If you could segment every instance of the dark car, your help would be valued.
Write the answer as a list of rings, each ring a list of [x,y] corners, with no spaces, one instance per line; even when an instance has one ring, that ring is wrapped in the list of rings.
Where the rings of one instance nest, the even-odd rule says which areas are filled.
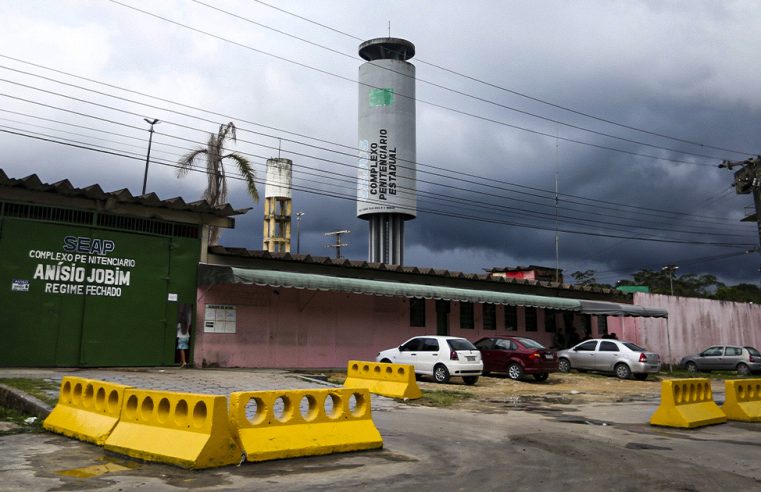
[[[686,369],[690,372],[720,370],[736,371],[740,375],[747,375],[757,372],[761,372],[761,354],[756,348],[748,346],[728,346],[720,345],[710,347],[697,354],[684,357],[680,362],[680,366]]]
[[[558,371],[558,360],[556,352],[545,347],[540,343],[530,338],[524,337],[508,337],[496,336],[481,339],[474,343],[481,353],[483,364],[483,374],[485,375],[490,372],[506,372],[511,379],[520,380],[527,374],[531,374],[538,381],[545,381],[548,377],[549,373]]]

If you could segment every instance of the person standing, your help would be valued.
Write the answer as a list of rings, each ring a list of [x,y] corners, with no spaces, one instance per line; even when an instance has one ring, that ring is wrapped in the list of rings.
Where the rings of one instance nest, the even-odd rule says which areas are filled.
[[[184,368],[189,366],[187,352],[188,354],[190,334],[188,327],[186,323],[179,322],[177,325],[177,347],[180,353],[181,364],[180,367]]]

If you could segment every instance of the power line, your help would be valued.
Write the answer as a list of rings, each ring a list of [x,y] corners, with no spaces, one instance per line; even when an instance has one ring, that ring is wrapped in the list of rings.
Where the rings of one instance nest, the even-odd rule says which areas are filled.
[[[591,232],[585,232],[567,229],[560,229],[560,232],[585,236],[626,239],[651,242],[679,244],[702,245],[733,248],[750,246],[746,244],[725,243],[701,241],[653,238],[643,238]],[[542,227],[535,225],[503,220],[489,219],[461,214],[457,214],[425,209],[420,209],[420,211],[446,217],[479,222],[503,225],[547,231],[553,231],[554,227]],[[143,159],[119,152],[110,151],[106,149],[100,149],[74,143],[68,143],[53,139],[31,135],[21,132],[13,131],[0,128],[0,132],[73,147],[138,160]],[[309,189],[303,189],[295,188],[296,191],[355,202],[359,200],[354,196],[320,192]],[[158,161],[150,161],[159,165],[163,165],[175,168],[181,168],[176,164],[169,164]],[[243,181],[243,178],[230,174],[229,178]],[[197,172],[205,172],[204,170],[191,169]],[[256,182],[262,184],[261,179]]]
[[[356,151],[359,150],[353,147],[284,130],[271,127],[247,120],[187,105],[166,99],[135,91],[118,86],[83,77],[76,75],[0,54],[0,57],[7,58],[23,63],[102,85],[180,106],[199,111],[252,124],[287,133]],[[162,111],[166,111],[207,122],[217,124],[217,122],[212,120],[166,108],[161,107],[106,93],[92,89],[36,74],[7,67],[0,65],[0,67],[13,71],[68,86],[128,102],[145,106]],[[725,221],[724,218],[705,216],[684,212],[657,209],[588,198],[570,194],[560,194],[559,196],[567,197],[599,203],[654,212],[658,215],[646,214],[661,218],[662,214],[667,214],[709,219],[721,221]],[[532,190],[543,193],[551,194],[551,191],[524,185],[520,185],[502,180],[497,180],[460,171],[454,171],[424,163],[401,160],[407,162],[421,166],[484,180],[489,179],[487,184],[470,181],[468,183],[494,188],[495,182],[519,188]],[[240,130],[271,138],[289,142],[350,157],[355,159],[357,154],[351,154],[290,139],[285,139],[281,137],[251,130],[240,128]],[[505,191],[543,198],[547,197],[530,193],[501,188]],[[589,205],[571,200],[563,200],[569,203],[585,206]],[[430,174],[449,179],[452,177],[442,174],[430,172]],[[18,84],[36,90],[42,90],[29,85]],[[48,91],[49,93],[66,97],[71,97],[58,93]],[[615,207],[598,207],[617,211]],[[100,105],[112,109],[117,108]],[[16,84],[15,82],[7,81]]]
[[[481,79],[425,60],[416,56],[416,63],[427,65],[443,71],[483,85],[561,110],[602,122],[623,128],[662,138],[708,149],[739,154],[747,156],[759,154],[756,152],[741,151],[710,145],[641,128],[628,125],[564,106],[502,86]],[[312,24],[361,42],[365,39],[289,11],[260,0],[251,0],[257,3]]]
[[[307,154],[291,151],[295,155],[299,155],[308,158],[320,160],[327,162],[349,167],[354,169],[354,166],[339,162],[334,160],[322,158]],[[419,182],[427,183],[432,185],[460,191],[471,192],[470,190],[435,182],[418,179]],[[128,112],[128,111],[110,106],[104,105],[90,101],[86,101],[76,98],[72,98],[96,106],[127,113],[128,114],[137,115],[137,113]],[[525,214],[530,214],[543,216],[545,213],[511,207],[506,207],[492,204],[492,205],[504,208],[522,212]],[[590,223],[611,224],[610,222],[600,221],[593,221],[586,219],[578,219],[564,215],[564,219],[570,219],[571,222],[580,223],[578,221]],[[203,130],[165,120],[167,124],[171,124],[177,126],[206,134],[207,133]],[[485,192],[480,192],[479,196],[492,196],[499,199],[506,198],[511,200],[515,200],[512,198]],[[275,147],[240,139],[240,142],[247,143],[275,150]],[[699,234],[704,235],[707,231],[699,231],[695,232],[670,229],[669,232],[677,232]],[[645,228],[659,230],[657,229],[664,230],[663,229],[639,225],[626,225],[626,227]],[[50,91],[44,90],[45,92],[70,98],[73,97]],[[460,179],[460,181],[468,182],[472,184],[481,185],[480,183]],[[441,177],[448,178],[450,177],[436,173],[430,173]],[[102,118],[95,117],[95,118],[115,123],[119,123],[112,120],[106,120]],[[535,202],[528,202],[541,206],[550,206]],[[84,116],[91,116],[83,113],[75,113]],[[44,107],[54,107],[54,106],[42,104]],[[165,108],[157,108],[159,109],[168,111],[172,111]],[[40,104],[34,101],[24,100],[36,104]],[[577,212],[586,213],[585,212],[578,210],[574,210]],[[41,90],[30,86],[27,86],[37,90]],[[611,215],[607,214],[598,214],[597,215]],[[134,101],[129,101],[138,104],[140,104]],[[16,98],[13,96],[6,96],[11,97]],[[610,216],[614,217],[618,218],[617,216]],[[197,143],[195,141],[190,142]],[[131,125],[126,125],[131,127]],[[533,195],[537,196],[541,195]]]
[[[504,109],[549,122],[604,137],[666,151],[710,159],[722,159],[721,157],[670,148],[603,132],[547,117],[517,108],[440,84],[384,66],[374,63],[368,62],[379,69],[391,72],[404,77],[459,95]],[[193,2],[213,10],[277,33],[348,58],[354,61],[359,60],[356,56],[329,47],[292,34],[272,27],[226,10],[208,4],[199,0],[192,0]]]
[[[574,139],[566,137],[560,137],[544,132],[512,124],[443,105],[430,101],[412,97],[400,93],[396,96],[415,100],[430,106],[499,125],[541,136],[552,138],[558,138],[564,141],[599,149],[612,151],[628,155],[669,162],[709,167],[714,167],[714,164],[703,164],[691,161],[670,158],[626,150]],[[372,85],[363,83],[351,78],[334,73],[327,70],[300,62],[253,47],[188,25],[168,18],[121,2],[117,0],[109,0],[110,2],[155,18],[242,48],[314,71],[356,84],[378,89]]]

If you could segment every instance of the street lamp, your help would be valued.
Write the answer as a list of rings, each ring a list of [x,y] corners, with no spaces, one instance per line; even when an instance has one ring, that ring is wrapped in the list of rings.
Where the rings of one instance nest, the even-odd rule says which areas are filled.
[[[300,254],[300,228],[301,218],[304,214],[304,212],[296,212],[297,224],[297,254]]]
[[[674,295],[673,290],[673,274],[679,267],[675,265],[667,265],[661,268],[663,272],[668,272],[670,283],[670,288],[671,296],[673,296]]]
[[[150,125],[149,134],[149,142],[146,159],[144,177],[141,195],[145,195],[146,191],[147,180],[149,164],[150,156],[152,141],[152,136],[154,132],[153,126],[161,121],[157,119],[151,120],[147,118],[143,119]]]

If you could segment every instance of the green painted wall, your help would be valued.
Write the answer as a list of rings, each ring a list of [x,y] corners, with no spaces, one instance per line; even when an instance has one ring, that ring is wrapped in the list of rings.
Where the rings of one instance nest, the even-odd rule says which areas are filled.
[[[0,220],[0,366],[145,366],[174,364],[175,358],[175,339],[178,308],[181,303],[195,304],[196,274],[200,248],[200,240],[115,231],[86,226],[45,223],[5,217]]]

